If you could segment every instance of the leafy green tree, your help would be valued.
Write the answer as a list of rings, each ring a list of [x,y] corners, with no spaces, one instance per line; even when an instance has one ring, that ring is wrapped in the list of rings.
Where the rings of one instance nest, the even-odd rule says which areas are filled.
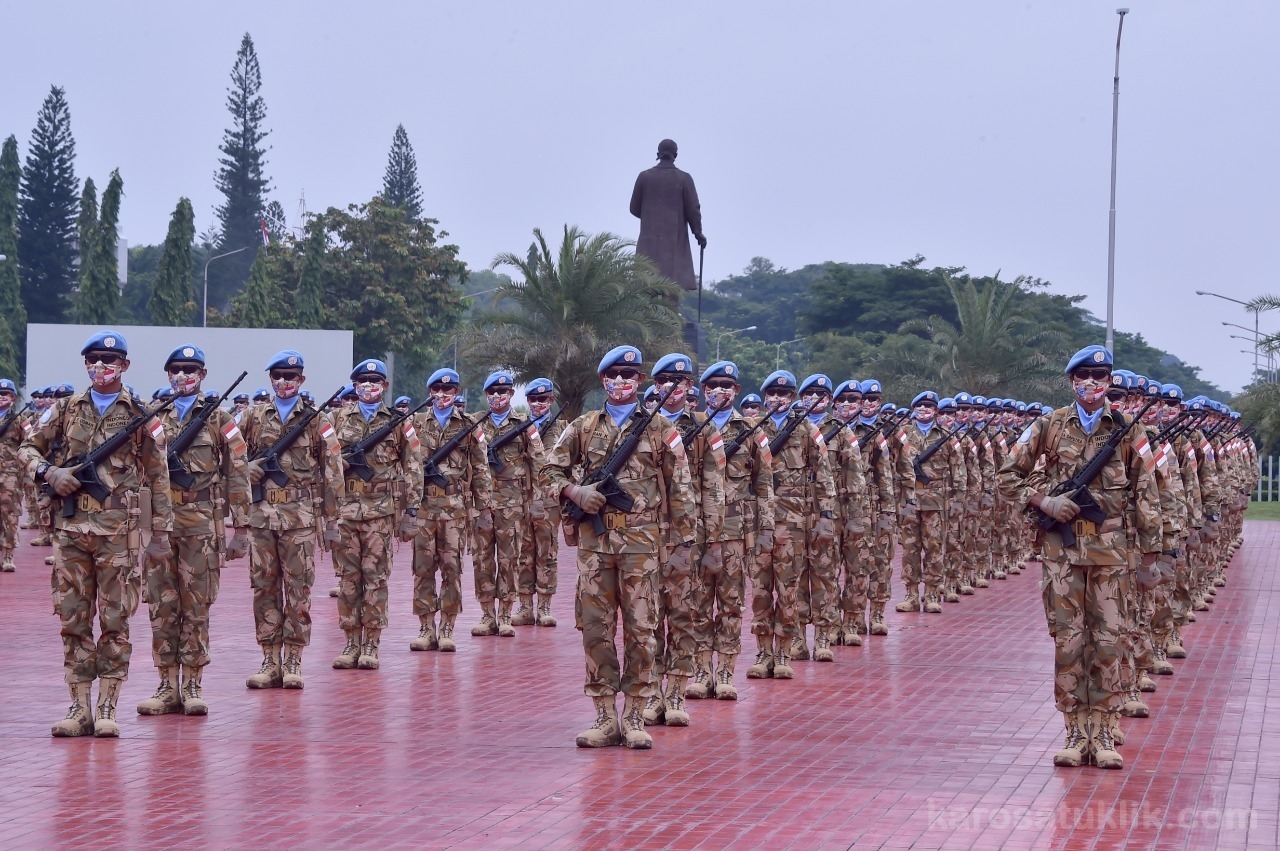
[[[227,104],[233,123],[224,132],[220,150],[219,168],[215,176],[215,186],[225,199],[216,211],[218,234],[218,254],[244,247],[250,250],[223,259],[212,268],[210,279],[210,303],[224,307],[244,281],[262,245],[261,229],[270,182],[265,173],[267,147],[263,144],[269,133],[264,127],[266,116],[265,101],[260,93],[262,84],[261,69],[251,36],[247,32],[243,37],[232,71]]]
[[[22,176],[20,209],[18,223],[18,248],[23,300],[32,323],[55,323],[64,321],[71,293],[76,281],[76,219],[78,211],[77,182],[74,172],[75,144],[70,125],[70,115],[64,89],[53,85],[41,108],[31,140]]]
[[[93,265],[96,254],[96,246],[99,234],[98,227],[98,207],[96,186],[91,177],[85,179],[81,195],[77,223],[79,258],[79,279],[74,301],[78,303],[80,290],[92,290]]]
[[[422,213],[422,195],[419,183],[416,156],[403,124],[398,124],[394,134],[385,172],[382,196],[387,202],[403,210],[411,218],[418,218]]]
[[[653,355],[679,341],[681,318],[668,306],[679,292],[675,284],[661,276],[649,261],[630,250],[633,245],[609,233],[590,235],[566,224],[560,246],[554,254],[540,230],[533,230],[535,240],[526,256],[503,252],[494,259],[492,268],[511,267],[521,278],[499,288],[499,308],[476,313],[473,330],[467,337],[466,353],[479,361],[512,369],[521,381],[545,374],[558,384],[565,416],[571,419],[581,413],[589,395],[600,388],[596,370],[600,357],[611,347],[628,342]]]
[[[195,236],[194,214],[190,199],[181,197],[171,217],[159,264],[156,282],[149,304],[150,319],[154,325],[189,326],[196,307],[191,285],[193,271],[192,246]]]
[[[235,300],[229,318],[231,327],[264,328],[280,328],[287,327],[289,311],[282,289],[277,283],[272,268],[273,255],[281,255],[288,251],[288,247],[272,245],[260,252],[252,267],[249,280],[244,290]]]
[[[86,181],[86,205],[82,212],[82,263],[80,288],[75,297],[73,315],[75,321],[84,324],[110,324],[115,321],[119,304],[118,243],[118,224],[123,184],[118,170],[114,170],[102,197],[101,206],[96,221],[92,215],[91,181]]]
[[[0,261],[0,377],[10,377],[21,386],[23,380],[22,369],[25,361],[26,313],[22,300],[17,234],[21,169],[16,138],[9,135],[0,151],[0,254],[7,259]]]
[[[325,269],[326,234],[323,228],[313,228],[306,241],[299,283],[295,296],[295,306],[293,312],[295,327],[303,329],[318,329],[324,327]]]
[[[117,323],[127,325],[149,325],[153,323],[149,305],[157,282],[159,265],[163,252],[163,244],[155,245],[138,245],[130,246],[127,259],[127,281],[122,293],[117,315]]]

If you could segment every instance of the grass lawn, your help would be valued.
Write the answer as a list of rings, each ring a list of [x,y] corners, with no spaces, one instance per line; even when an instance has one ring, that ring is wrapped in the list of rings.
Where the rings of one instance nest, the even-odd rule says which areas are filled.
[[[1249,520],[1280,520],[1280,501],[1266,502],[1258,502],[1250,501],[1245,517]]]

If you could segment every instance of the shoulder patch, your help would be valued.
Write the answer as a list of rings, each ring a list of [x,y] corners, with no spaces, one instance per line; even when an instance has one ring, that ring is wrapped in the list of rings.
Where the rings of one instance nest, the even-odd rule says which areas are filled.
[[[239,428],[234,420],[228,420],[221,430],[222,435],[228,446],[235,455],[244,455],[247,451],[247,447]]]
[[[418,437],[411,418],[405,420],[403,424],[403,433],[406,440],[414,452],[420,451],[421,443]]]

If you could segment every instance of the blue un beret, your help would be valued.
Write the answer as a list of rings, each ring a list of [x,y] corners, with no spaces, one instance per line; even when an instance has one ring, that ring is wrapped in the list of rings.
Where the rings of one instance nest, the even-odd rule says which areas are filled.
[[[956,400],[952,397],[944,397],[938,400],[938,407],[940,411],[945,410],[953,411],[958,410]]]
[[[763,401],[759,395],[755,393],[750,393],[741,398],[740,403],[739,402],[740,407],[752,405],[761,406],[763,405]]]
[[[958,406],[971,405],[974,405],[974,399],[972,395],[966,392],[963,391],[955,393],[954,400]]]
[[[799,391],[802,395],[809,391],[826,392],[832,392],[832,383],[830,378],[824,374],[816,373],[809,376],[800,384]]]
[[[739,371],[737,365],[730,361],[718,361],[712,364],[702,373],[699,383],[704,384],[713,379],[722,377],[730,379],[737,384],[741,384]]]
[[[768,376],[762,385],[760,392],[762,395],[768,390],[775,387],[786,389],[793,390],[797,387],[797,381],[795,375],[786,370],[776,370]]]
[[[0,391],[6,391],[17,394],[16,386],[12,380],[5,378],[0,380]]]
[[[693,364],[689,357],[681,353],[670,353],[660,358],[654,365],[651,371],[651,375],[656,376],[663,373],[692,377],[693,371]]]
[[[926,390],[916,395],[912,401],[911,407],[915,407],[924,403],[931,403],[937,406],[939,402],[939,397],[936,392]]]
[[[492,373],[487,377],[483,385],[483,389],[486,390],[496,386],[514,388],[514,378],[510,372],[498,370]]]
[[[353,382],[359,375],[368,374],[376,374],[384,380],[387,378],[388,373],[386,364],[382,361],[377,359],[369,359],[357,363],[350,374],[350,378]]]
[[[403,395],[396,398],[392,406],[398,406],[402,404],[412,404],[412,400],[408,395]]]
[[[194,362],[199,364],[203,367],[206,363],[205,354],[199,347],[188,344],[184,344],[174,349],[169,355],[164,364],[166,368],[175,361],[190,362]]]
[[[85,356],[92,352],[99,352],[116,353],[122,356],[127,355],[127,343],[124,336],[113,330],[103,330],[90,337],[82,349],[81,355]]]
[[[862,394],[878,394],[882,393],[882,385],[877,379],[869,379],[863,381],[860,386]]]
[[[1167,399],[1183,400],[1183,389],[1178,385],[1169,383],[1161,386],[1161,396]]]
[[[538,377],[529,382],[526,386],[525,390],[526,396],[531,395],[554,394],[555,390],[553,382],[549,378],[543,377]]]
[[[271,396],[270,390],[267,388],[258,388],[255,392],[253,398],[254,401],[258,401],[269,400]]]
[[[838,385],[835,389],[833,395],[837,397],[847,393],[855,393],[861,395],[860,383],[856,380],[847,380]]]
[[[1105,367],[1113,367],[1113,360],[1111,352],[1101,345],[1092,345],[1084,348],[1075,353],[1069,360],[1064,371],[1069,374],[1081,366]]]
[[[441,368],[432,373],[426,382],[426,386],[430,388],[438,384],[445,385],[456,386],[460,384],[459,374],[454,370],[450,368]]]
[[[296,368],[300,370],[304,368],[304,360],[301,354],[294,350],[283,350],[273,355],[264,370],[268,371],[276,369]]]
[[[639,349],[633,346],[623,345],[612,349],[603,357],[598,366],[597,373],[602,374],[608,369],[615,367],[630,367],[638,369],[643,368],[643,357]]]

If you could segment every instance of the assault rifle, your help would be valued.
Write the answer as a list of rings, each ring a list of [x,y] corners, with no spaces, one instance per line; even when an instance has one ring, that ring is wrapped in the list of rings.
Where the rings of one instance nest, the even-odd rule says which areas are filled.
[[[540,437],[544,436],[561,416],[563,412],[563,408],[561,407],[545,421],[542,425],[538,427],[538,432]]]
[[[919,454],[913,463],[914,470],[917,481],[928,485],[933,479],[923,471],[923,464],[927,463],[942,447],[946,442],[954,437],[964,426],[958,425],[945,434]]]
[[[439,464],[450,456],[472,432],[479,423],[474,423],[467,421],[464,415],[463,419],[468,423],[451,438],[439,447],[424,463],[424,480],[427,485],[434,485],[441,488],[446,488],[450,482],[439,468]]]
[[[280,454],[288,450],[301,436],[313,420],[327,407],[339,399],[346,388],[342,386],[330,396],[327,401],[306,411],[301,419],[290,430],[279,437],[272,445],[257,452],[250,460],[259,462],[265,478],[269,478],[279,487],[286,487],[289,478],[280,465]],[[261,502],[265,497],[265,492],[261,482],[252,486],[252,502]]]
[[[83,490],[101,504],[109,498],[111,491],[102,483],[97,470],[97,465],[110,457],[127,443],[137,431],[151,419],[172,405],[175,397],[171,396],[149,411],[144,410],[122,428],[97,447],[77,457],[70,459],[62,466],[73,469],[76,478],[80,484],[78,490]],[[46,482],[44,490],[55,498],[61,499],[61,510],[63,518],[73,518],[76,511],[76,501],[71,496],[59,497]]]
[[[30,401],[20,409],[16,411],[11,410],[9,415],[2,426],[0,426],[0,439],[3,439],[9,429],[16,420],[24,413],[33,406],[33,402]]]
[[[240,375],[224,394],[212,400],[205,402],[189,423],[168,446],[167,460],[171,484],[182,490],[189,490],[194,483],[194,477],[187,469],[181,457],[189,448],[210,418],[218,409],[219,405],[247,375],[247,371],[243,371]]]
[[[719,407],[713,410],[706,411],[704,420],[681,434],[683,446],[686,450],[691,446],[694,440],[704,427],[711,422],[713,415],[723,412],[732,402],[727,400]]]
[[[516,427],[498,436],[489,444],[487,453],[488,463],[495,473],[502,473],[506,468],[506,464],[496,453],[508,443],[513,441],[527,430],[529,422],[518,423]]]
[[[901,424],[903,418],[895,414],[886,416],[883,423],[871,427],[866,434],[859,438],[859,446],[860,450],[865,449],[876,437],[881,436],[887,437],[894,428]]]
[[[1154,396],[1137,415],[1126,421],[1124,425],[1112,431],[1106,443],[1102,445],[1088,463],[1070,478],[1053,489],[1051,496],[1067,495],[1080,509],[1079,516],[1099,526],[1106,521],[1107,516],[1088,488],[1109,462],[1134,424],[1139,422],[1146,411],[1160,400]],[[1077,538],[1070,522],[1061,523],[1038,509],[1032,509],[1032,516],[1039,527],[1045,531],[1057,531],[1061,536],[1064,547],[1074,546]]]
[[[792,435],[801,422],[806,421],[809,415],[823,399],[820,395],[811,405],[798,415],[795,410],[790,413],[787,420],[779,430],[769,445],[771,455],[775,457],[784,448]],[[771,415],[766,414],[761,417],[762,422]]]
[[[1198,411],[1184,411],[1177,418],[1158,433],[1156,440],[1163,442],[1170,442],[1196,426],[1194,425],[1208,412],[1202,410]]]
[[[732,458],[742,447],[750,436],[765,423],[767,416],[761,416],[754,425],[740,432],[731,443],[727,444],[725,448],[726,461]]]
[[[634,499],[622,488],[616,477],[637,449],[645,430],[662,408],[675,388],[673,384],[660,398],[654,408],[640,415],[633,414],[633,422],[612,454],[598,470],[589,471],[584,477],[580,485],[598,485],[598,490],[605,498],[607,504],[624,513],[630,512],[634,506]],[[587,517],[588,511],[569,500],[566,512],[570,523],[580,523]],[[590,515],[595,534],[601,537],[607,530],[603,518],[597,512]]]
[[[387,423],[344,451],[343,456],[348,469],[364,481],[370,481],[375,474],[369,465],[366,455],[369,450],[375,447],[387,437],[402,423],[433,401],[429,397],[416,408],[406,412],[398,413]]]

